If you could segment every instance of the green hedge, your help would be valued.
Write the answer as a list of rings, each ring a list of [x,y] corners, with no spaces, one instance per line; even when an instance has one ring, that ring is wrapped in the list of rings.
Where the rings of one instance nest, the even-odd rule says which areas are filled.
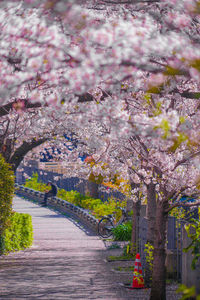
[[[31,246],[33,241],[33,234],[32,219],[30,215],[22,213],[12,212],[12,214],[10,220],[10,225],[9,227],[5,229],[4,233],[1,237],[0,242],[1,253],[6,253],[23,249]]]
[[[85,195],[80,194],[78,191],[67,191],[63,189],[58,189],[57,197],[67,201],[73,204],[82,208],[90,210],[90,213],[96,217],[98,219],[99,219],[103,216],[110,214],[116,213],[116,217],[117,221],[120,218],[121,214],[121,210],[116,207],[123,207],[127,204],[126,203],[125,201],[117,201],[111,198],[107,201],[109,202],[104,202],[100,199],[95,199]],[[30,179],[26,180],[25,187],[26,187],[43,192],[48,189],[48,186],[42,182],[38,180],[38,172],[34,173]]]
[[[12,200],[14,193],[14,174],[10,167],[8,163],[6,163],[4,159],[0,153],[0,236],[3,236],[5,230],[9,225],[10,215],[11,217],[12,211]]]

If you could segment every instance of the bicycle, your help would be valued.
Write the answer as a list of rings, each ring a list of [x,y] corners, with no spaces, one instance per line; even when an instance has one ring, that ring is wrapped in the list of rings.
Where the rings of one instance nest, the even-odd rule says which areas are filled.
[[[102,217],[98,223],[98,234],[103,238],[107,238],[111,236],[112,234],[112,230],[118,226],[119,225],[120,225],[128,220],[128,216],[126,210],[126,209],[120,207],[118,208],[122,211],[122,215],[119,221],[115,223],[114,220],[115,222],[114,214],[111,214],[107,216]]]

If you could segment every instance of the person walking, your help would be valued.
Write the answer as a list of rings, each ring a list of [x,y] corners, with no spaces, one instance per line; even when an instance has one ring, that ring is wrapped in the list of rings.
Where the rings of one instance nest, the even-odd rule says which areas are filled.
[[[49,181],[48,184],[48,186],[52,187],[51,188],[51,190],[46,191],[44,197],[44,203],[41,205],[44,206],[46,207],[47,205],[47,201],[48,197],[56,196],[57,194],[57,189],[58,191],[57,185]]]

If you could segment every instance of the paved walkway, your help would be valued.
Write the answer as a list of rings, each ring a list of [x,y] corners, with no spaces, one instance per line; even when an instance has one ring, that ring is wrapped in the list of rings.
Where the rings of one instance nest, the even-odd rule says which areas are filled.
[[[131,282],[133,277],[132,271],[130,274],[119,272],[113,272],[112,269],[120,263],[109,263],[105,261],[106,256],[113,254],[113,250],[106,250],[105,246],[102,240],[85,229],[68,216],[64,216],[47,208],[45,208],[19,197],[15,197],[13,207],[15,211],[27,213],[31,214],[34,228],[34,243],[31,248],[4,256],[0,256],[0,300],[8,299],[12,300],[35,299],[44,299],[61,300],[75,299],[84,300],[88,299],[119,300],[129,299],[140,300],[148,300],[149,290],[144,289],[132,290],[125,288],[122,283]],[[167,295],[167,300],[176,300],[180,298],[175,293],[175,287],[169,285]],[[129,265],[131,262],[122,262]]]
[[[124,289],[114,282],[112,274],[103,258],[103,253],[105,249],[104,243],[97,237],[88,232],[84,231],[80,226],[68,217],[62,215],[47,208],[41,207],[29,201],[15,197],[13,207],[15,211],[31,214],[34,228],[34,243],[32,247],[23,251],[12,253],[7,256],[0,257],[0,299],[53,299],[102,299],[107,300],[112,299],[119,300],[131,298],[124,296]]]

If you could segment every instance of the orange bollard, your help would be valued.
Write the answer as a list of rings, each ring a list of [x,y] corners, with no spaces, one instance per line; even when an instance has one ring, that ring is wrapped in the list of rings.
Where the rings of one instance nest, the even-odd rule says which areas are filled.
[[[142,271],[140,255],[139,252],[137,255],[136,253],[136,258],[134,268],[134,270],[133,283],[131,288],[133,289],[136,288],[144,288],[144,280],[142,275]]]

